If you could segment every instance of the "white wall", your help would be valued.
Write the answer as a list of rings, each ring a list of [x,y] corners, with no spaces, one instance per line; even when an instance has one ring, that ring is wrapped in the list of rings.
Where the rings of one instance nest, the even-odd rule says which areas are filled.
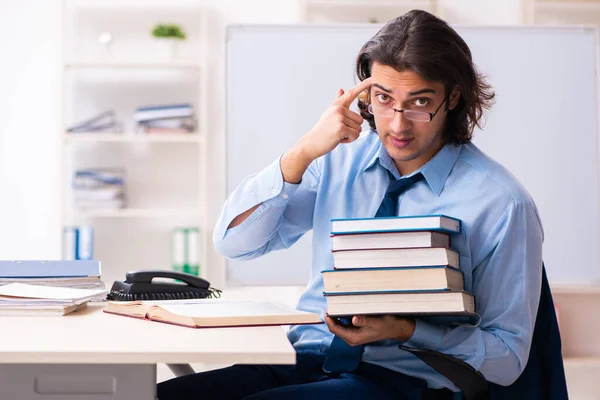
[[[57,180],[59,171],[58,148],[60,69],[59,61],[60,37],[60,1],[26,0],[16,1],[0,0],[0,50],[2,57],[0,64],[0,189],[0,259],[50,259],[59,257],[59,197]]]
[[[441,17],[451,24],[474,25],[478,24],[497,25],[514,25],[524,23],[526,18],[526,5],[528,0],[439,0],[438,11]]]

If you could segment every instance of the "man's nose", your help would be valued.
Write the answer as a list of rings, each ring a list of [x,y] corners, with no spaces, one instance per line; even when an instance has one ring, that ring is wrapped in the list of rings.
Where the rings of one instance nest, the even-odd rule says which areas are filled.
[[[390,126],[391,130],[395,133],[399,133],[404,131],[408,129],[410,125],[411,121],[406,118],[403,112],[400,112],[396,111],[391,119],[390,124]]]

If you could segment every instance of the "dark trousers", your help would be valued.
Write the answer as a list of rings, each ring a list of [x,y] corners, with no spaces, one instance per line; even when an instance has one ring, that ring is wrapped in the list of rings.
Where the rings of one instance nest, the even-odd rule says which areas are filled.
[[[427,389],[425,381],[367,363],[362,363],[354,373],[328,374],[322,371],[325,353],[301,351],[297,353],[297,365],[235,365],[230,367],[179,377],[158,384],[157,390],[158,400],[200,400],[209,399],[232,400],[272,400],[276,399],[289,400],[313,399],[342,400],[364,399],[391,400],[450,400],[454,397],[452,391]]]

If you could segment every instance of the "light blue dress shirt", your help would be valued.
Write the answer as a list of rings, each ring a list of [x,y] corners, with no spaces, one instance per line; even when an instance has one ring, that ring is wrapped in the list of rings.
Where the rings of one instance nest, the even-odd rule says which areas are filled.
[[[460,254],[460,267],[464,274],[465,289],[475,295],[477,312],[482,316],[478,327],[443,327],[417,319],[414,334],[405,344],[412,347],[437,350],[463,360],[481,372],[489,381],[507,386],[517,379],[527,362],[539,299],[541,283],[543,231],[536,206],[527,192],[507,170],[470,143],[460,146],[447,145],[419,170],[425,177],[410,188],[399,197],[399,215],[445,214],[462,220],[462,233],[451,235],[451,247]],[[398,170],[374,131],[369,131],[353,143],[340,145],[330,153],[312,162],[298,185],[283,182],[279,158],[260,172],[245,178],[227,200],[214,230],[213,240],[217,250],[226,257],[244,259],[256,258],[271,251],[289,248],[308,230],[313,229],[312,267],[309,282],[296,307],[323,316],[326,309],[321,271],[333,268],[330,234],[332,218],[368,218],[374,216],[384,196],[389,180],[387,170],[400,179]],[[426,380],[429,387],[459,390],[451,382],[411,354],[399,349],[397,341],[387,340],[365,346],[362,360]],[[333,337],[325,324],[293,326],[287,335],[296,349],[327,350]],[[261,204],[243,223],[231,229],[226,229],[233,218],[257,204]]]

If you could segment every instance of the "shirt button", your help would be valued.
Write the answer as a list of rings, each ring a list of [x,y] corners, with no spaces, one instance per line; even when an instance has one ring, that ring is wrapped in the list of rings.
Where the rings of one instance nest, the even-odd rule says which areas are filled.
[[[289,195],[288,194],[284,194],[282,195],[283,199],[288,199]]]

